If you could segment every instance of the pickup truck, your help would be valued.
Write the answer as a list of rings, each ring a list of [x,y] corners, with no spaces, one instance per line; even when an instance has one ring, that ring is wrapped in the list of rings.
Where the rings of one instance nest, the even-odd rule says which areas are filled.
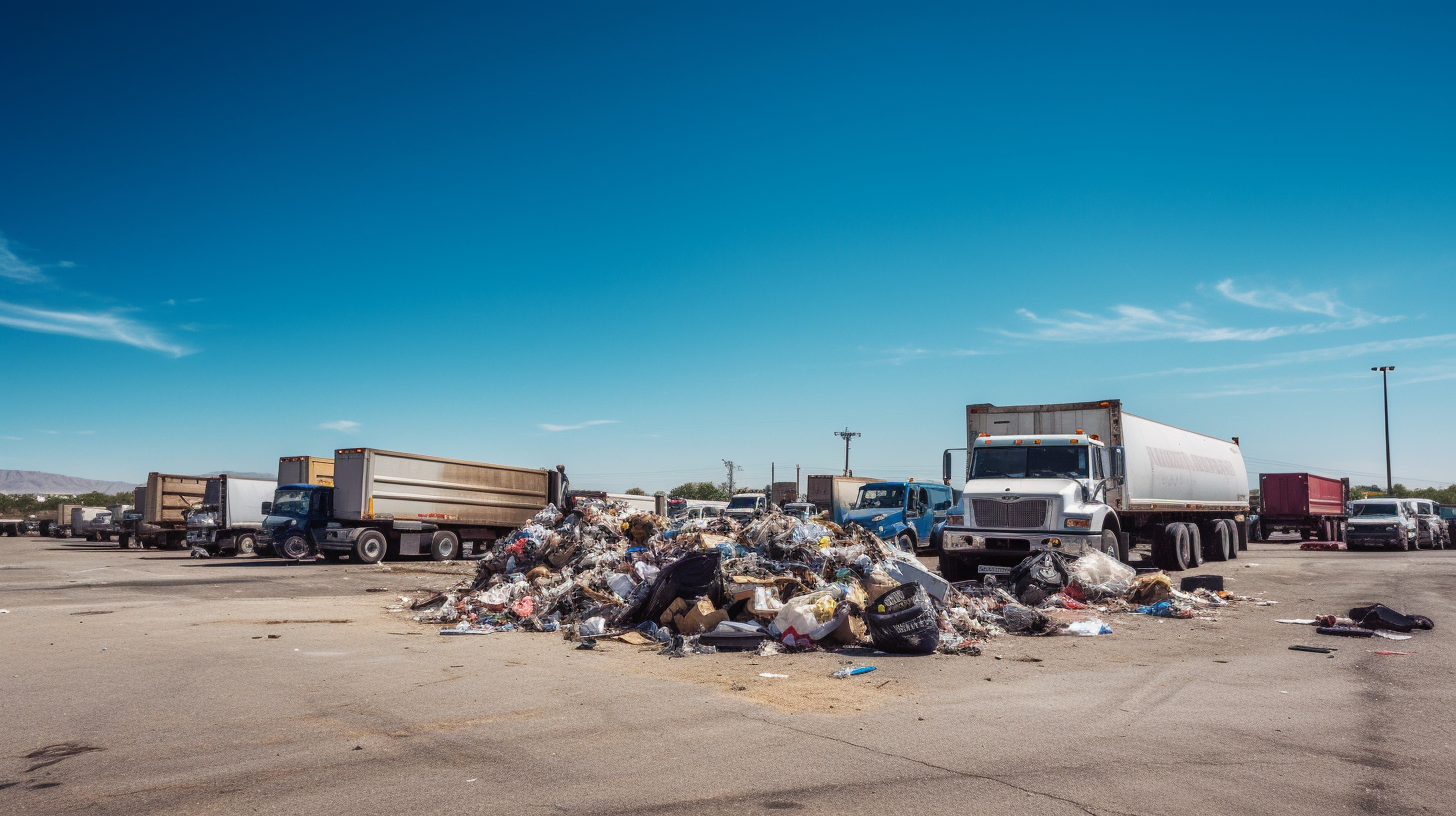
[[[1347,546],[1349,550],[1380,549],[1405,550],[1418,549],[1419,521],[1402,500],[1393,499],[1364,499],[1351,502],[1351,513],[1347,527]]]
[[[904,551],[914,553],[916,549],[929,547],[932,528],[944,521],[947,513],[955,507],[957,499],[955,492],[949,485],[907,482],[875,482],[862,485],[852,508],[844,514],[844,524],[857,524]]]
[[[740,522],[745,523],[761,515],[768,510],[768,497],[762,493],[741,493],[731,497],[722,514]]]
[[[1450,543],[1449,531],[1445,522],[1441,517],[1437,503],[1426,499],[1402,499],[1403,503],[1417,520],[1417,548],[1446,549]]]

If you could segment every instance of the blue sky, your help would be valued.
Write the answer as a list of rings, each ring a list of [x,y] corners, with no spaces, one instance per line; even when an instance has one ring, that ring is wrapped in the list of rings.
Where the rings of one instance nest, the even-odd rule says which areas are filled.
[[[133,481],[149,471],[272,470],[278,457],[364,445],[528,466],[566,464],[576,487],[665,489],[687,480],[724,478],[723,458],[743,464],[740,481],[839,468],[844,448],[832,431],[853,428],[857,474],[935,478],[941,449],[964,445],[964,406],[1122,398],[1129,411],[1217,436],[1241,436],[1251,472],[1302,469],[1383,482],[1380,387],[1371,365],[1397,365],[1390,389],[1396,478],[1411,485],[1456,482],[1456,437],[1445,427],[1456,392],[1456,109],[1456,18],[1449,4],[1103,5],[840,4],[88,4],[9,2],[1,9],[0,90],[0,345],[9,386],[0,401],[0,467]]]

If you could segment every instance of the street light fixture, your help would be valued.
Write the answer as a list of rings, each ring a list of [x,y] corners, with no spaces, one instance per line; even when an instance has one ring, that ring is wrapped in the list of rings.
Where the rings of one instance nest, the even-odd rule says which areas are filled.
[[[1380,366],[1371,368],[1372,371],[1379,371],[1382,375],[1382,384],[1384,404],[1385,434],[1385,447],[1387,478],[1387,496],[1393,496],[1393,486],[1391,470],[1388,399],[1388,390],[1387,373],[1394,370],[1396,366]]]

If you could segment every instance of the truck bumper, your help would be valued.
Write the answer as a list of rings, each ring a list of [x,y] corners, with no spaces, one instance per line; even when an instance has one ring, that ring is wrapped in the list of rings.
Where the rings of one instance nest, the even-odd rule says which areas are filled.
[[[1100,548],[1101,536],[1080,533],[1070,534],[1057,531],[995,530],[984,530],[959,527],[946,527],[942,533],[940,551],[944,556],[955,557],[982,562],[981,572],[993,574],[1004,573],[1021,560],[1036,552],[1053,551],[1073,558]]]

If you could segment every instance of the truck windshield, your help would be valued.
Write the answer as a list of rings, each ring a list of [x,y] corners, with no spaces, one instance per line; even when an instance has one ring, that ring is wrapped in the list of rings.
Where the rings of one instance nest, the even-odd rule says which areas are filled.
[[[995,478],[1056,478],[1079,479],[1088,477],[1088,447],[1047,446],[1043,447],[1018,447],[978,448],[974,451],[971,479]]]
[[[1398,506],[1394,503],[1376,503],[1372,504],[1358,504],[1354,506],[1354,516],[1392,516],[1399,515]]]
[[[904,507],[904,488],[898,487],[869,487],[861,488],[854,509],[899,509]]]
[[[750,509],[756,507],[758,499],[756,496],[736,496],[731,498],[727,508],[732,509]]]
[[[309,511],[310,491],[296,490],[284,490],[276,492],[271,513],[281,515],[307,516]]]
[[[1456,507],[1442,506],[1440,509],[1440,516],[1444,519],[1456,519]]]

